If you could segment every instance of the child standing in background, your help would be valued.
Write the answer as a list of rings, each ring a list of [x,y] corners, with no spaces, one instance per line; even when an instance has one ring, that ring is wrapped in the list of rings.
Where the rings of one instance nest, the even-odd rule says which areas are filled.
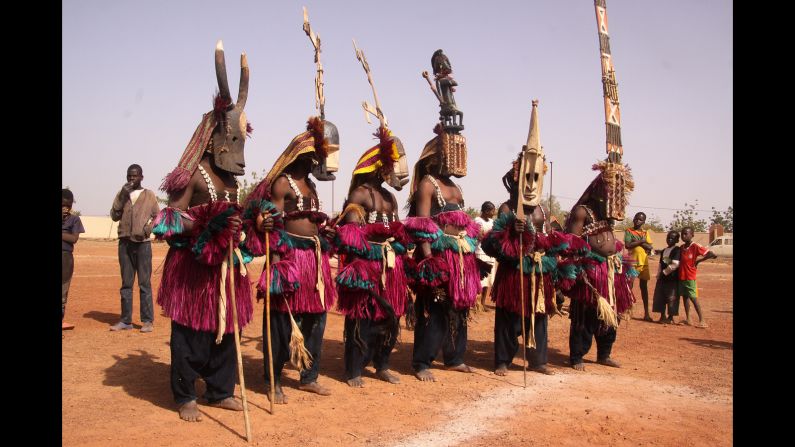
[[[68,189],[62,189],[62,330],[69,330],[74,329],[74,325],[63,321],[64,318],[69,288],[74,269],[74,264],[73,255],[74,245],[77,241],[80,233],[84,233],[85,231],[79,216],[73,215],[71,211],[74,201],[73,193]]]

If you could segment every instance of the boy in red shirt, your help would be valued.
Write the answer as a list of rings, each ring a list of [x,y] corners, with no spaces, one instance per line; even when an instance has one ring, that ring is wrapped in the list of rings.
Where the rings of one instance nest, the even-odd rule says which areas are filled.
[[[692,242],[695,230],[691,227],[687,226],[682,229],[681,238],[684,243],[681,247],[681,257],[679,271],[679,294],[684,301],[686,319],[683,323],[687,325],[691,325],[689,313],[690,308],[688,299],[692,301],[699,318],[699,322],[695,327],[706,328],[707,324],[704,320],[700,306],[697,300],[697,285],[696,281],[697,267],[699,262],[718,257],[713,252],[702,246],[697,243]],[[703,256],[700,260],[697,256]]]

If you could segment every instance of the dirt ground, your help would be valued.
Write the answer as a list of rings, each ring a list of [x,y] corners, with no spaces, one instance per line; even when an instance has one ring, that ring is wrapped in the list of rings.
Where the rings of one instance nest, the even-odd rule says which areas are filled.
[[[523,388],[520,352],[506,378],[493,375],[493,311],[476,314],[470,325],[466,363],[476,368],[476,374],[451,373],[434,364],[435,383],[421,383],[412,376],[410,362],[414,333],[404,329],[390,361],[402,382],[396,386],[374,379],[372,366],[367,369],[364,388],[352,389],[344,382],[342,315],[330,312],[325,335],[319,381],[334,393],[327,398],[297,390],[298,372],[288,365],[283,382],[290,404],[275,406],[275,414],[269,414],[263,372],[262,304],[256,305],[253,323],[243,331],[242,352],[253,437],[251,445],[307,446],[312,445],[422,446],[565,445],[732,445],[733,432],[733,280],[731,259],[707,261],[699,266],[699,293],[709,328],[643,322],[639,287],[633,321],[621,323],[612,356],[623,364],[619,370],[595,364],[595,344],[586,357],[586,372],[576,372],[568,366],[569,320],[554,316],[549,325],[549,363],[557,375],[545,376],[528,371],[527,388]],[[82,240],[76,245],[75,268],[65,318],[77,327],[62,334],[63,391],[62,424],[64,446],[105,446],[123,442],[127,445],[160,446],[246,446],[243,414],[200,405],[204,421],[192,424],[178,419],[169,384],[170,355],[169,350],[170,321],[156,304],[155,332],[140,333],[138,290],[134,288],[134,331],[109,332],[108,327],[119,320],[119,273],[116,242]],[[167,245],[153,243],[153,291],[159,286]],[[257,280],[262,268],[261,259],[250,268],[252,282]],[[656,273],[657,257],[650,261]],[[654,278],[648,284],[653,296]]]

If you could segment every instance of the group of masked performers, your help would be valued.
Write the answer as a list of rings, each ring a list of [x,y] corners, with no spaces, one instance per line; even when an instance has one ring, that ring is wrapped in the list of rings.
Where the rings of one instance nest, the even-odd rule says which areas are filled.
[[[205,380],[207,404],[233,410],[243,409],[234,396],[237,367],[233,328],[243,329],[252,319],[253,305],[246,266],[254,257],[267,256],[266,268],[256,285],[257,301],[267,297],[269,308],[263,315],[263,338],[271,346],[264,358],[264,379],[275,404],[288,402],[280,381],[288,360],[301,372],[299,389],[327,396],[331,391],[318,382],[328,310],[337,308],[344,316],[344,364],[347,384],[360,388],[364,370],[372,361],[378,379],[397,384],[400,380],[390,369],[390,355],[399,336],[399,319],[409,310],[416,318],[411,366],[419,381],[436,381],[430,367],[441,348],[443,366],[452,371],[473,372],[465,362],[469,311],[477,302],[482,274],[474,256],[480,235],[483,250],[499,262],[491,296],[496,305],[494,328],[494,373],[505,376],[522,341],[531,369],[547,375],[548,317],[559,313],[554,296],[559,289],[571,297],[570,362],[575,369],[583,370],[583,357],[596,337],[598,363],[619,366],[610,356],[619,320],[635,301],[628,283],[633,271],[628,260],[621,260],[622,243],[614,239],[608,206],[618,188],[631,191],[631,179],[624,165],[605,162],[595,166],[600,172],[571,211],[565,232],[550,230],[548,214],[540,204],[546,162],[539,145],[529,165],[523,152],[502,180],[511,197],[488,233],[481,235],[478,225],[464,210],[464,192],[451,178],[466,176],[466,139],[461,135],[463,114],[454,103],[450,62],[439,49],[432,61],[441,109],[440,120],[415,165],[410,185],[407,220],[400,222],[396,197],[384,185],[400,190],[408,181],[406,154],[401,141],[389,130],[379,104],[369,112],[379,118],[375,145],[364,151],[354,168],[343,211],[332,219],[323,212],[313,177],[331,181],[340,144],[338,130],[322,113],[308,119],[306,130],[294,137],[263,180],[239,203],[240,188],[234,177],[244,174],[244,143],[252,128],[245,115],[249,72],[244,53],[237,104],[233,102],[228,89],[223,51],[219,41],[215,58],[219,89],[211,111],[205,114],[178,163],[161,185],[170,201],[156,219],[154,233],[169,244],[157,301],[171,319],[171,386],[182,420],[200,421],[194,382],[198,378]],[[338,256],[338,274],[332,278],[330,256]],[[357,48],[357,54],[372,82],[364,55]],[[613,181],[617,168],[625,181],[618,185]]]

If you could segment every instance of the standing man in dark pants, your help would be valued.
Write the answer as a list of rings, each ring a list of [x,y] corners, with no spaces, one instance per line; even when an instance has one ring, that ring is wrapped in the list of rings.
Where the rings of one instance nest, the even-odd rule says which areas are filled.
[[[110,214],[113,221],[119,221],[118,232],[119,239],[118,254],[122,279],[121,296],[121,321],[110,327],[111,331],[127,330],[132,329],[132,317],[133,283],[137,272],[140,292],[140,317],[142,324],[141,332],[151,332],[153,328],[153,302],[151,286],[152,258],[151,242],[149,238],[152,228],[152,222],[160,210],[155,194],[140,185],[143,179],[142,168],[136,163],[127,168],[127,181],[115,197]]]

